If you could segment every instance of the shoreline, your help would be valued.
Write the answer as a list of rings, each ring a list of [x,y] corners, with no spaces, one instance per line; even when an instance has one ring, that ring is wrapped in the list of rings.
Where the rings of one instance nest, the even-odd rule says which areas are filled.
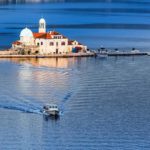
[[[91,52],[89,53],[77,53],[61,54],[57,54],[41,55],[22,55],[6,54],[0,54],[0,58],[64,58],[79,57],[99,57],[98,55],[100,54],[92,52]],[[108,51],[107,56],[112,57],[124,57],[122,56],[126,57],[127,55],[127,57],[132,56],[150,56],[150,53],[148,52],[135,52],[137,53],[129,52],[109,52]]]
[[[6,55],[0,55],[0,58],[62,58],[77,57],[93,57],[96,55],[93,53],[73,53],[71,54],[59,54],[45,55],[8,55],[10,54]]]

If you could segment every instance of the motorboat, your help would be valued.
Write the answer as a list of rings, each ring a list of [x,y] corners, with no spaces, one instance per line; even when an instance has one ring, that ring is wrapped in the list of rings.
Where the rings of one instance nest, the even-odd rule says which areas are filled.
[[[43,108],[43,114],[51,116],[59,116],[59,109],[57,105],[53,104],[46,104],[48,105],[44,105]]]
[[[132,53],[136,53],[134,54],[139,53],[140,53],[140,50],[134,49],[130,52]]]
[[[108,53],[106,52],[98,52],[96,55],[97,57],[102,58],[107,58],[108,57]]]

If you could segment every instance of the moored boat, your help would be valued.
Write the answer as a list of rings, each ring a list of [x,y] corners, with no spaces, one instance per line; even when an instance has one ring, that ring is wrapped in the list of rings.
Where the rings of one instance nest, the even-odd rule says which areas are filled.
[[[108,54],[107,52],[100,52],[96,54],[97,57],[102,58],[107,58]]]

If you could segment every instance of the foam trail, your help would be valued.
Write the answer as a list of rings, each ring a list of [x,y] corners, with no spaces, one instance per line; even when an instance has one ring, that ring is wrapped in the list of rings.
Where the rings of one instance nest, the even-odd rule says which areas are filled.
[[[65,109],[65,102],[69,100],[73,93],[72,92],[68,92],[66,96],[64,97],[62,102],[60,106],[61,111],[60,114],[61,115],[63,115],[63,113]]]
[[[22,105],[18,104],[20,105],[15,104],[17,105],[6,104],[4,105],[0,104],[0,108],[6,109],[15,110],[27,113],[41,114],[42,114],[42,112],[40,108],[35,108],[37,107],[33,108],[35,107],[29,107],[25,105]]]

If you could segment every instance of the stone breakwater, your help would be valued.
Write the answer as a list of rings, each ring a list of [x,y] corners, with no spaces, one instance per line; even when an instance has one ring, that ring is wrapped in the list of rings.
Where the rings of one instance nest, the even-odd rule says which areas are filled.
[[[93,53],[76,53],[62,54],[58,54],[44,55],[15,55],[7,53],[1,53],[0,51],[0,58],[60,58],[75,57],[92,57],[96,55]]]
[[[6,50],[4,51],[0,51],[0,58],[60,58],[75,57],[94,57],[102,55],[99,53],[94,52],[82,53],[75,53],[59,54],[52,54],[42,55],[38,54],[24,55],[18,54],[14,51],[10,50]],[[138,56],[149,55],[150,57],[150,53],[148,52],[109,52],[108,51],[107,56]]]
[[[0,55],[11,55],[12,53],[13,52],[9,49],[7,50],[0,50]]]
[[[0,58],[60,58],[75,57],[90,57],[95,56],[95,53],[90,52],[88,53],[75,53],[59,54],[54,54],[42,55],[38,54],[24,55],[18,54],[17,51],[11,50],[13,49],[9,49],[7,50],[1,50],[0,53]]]

